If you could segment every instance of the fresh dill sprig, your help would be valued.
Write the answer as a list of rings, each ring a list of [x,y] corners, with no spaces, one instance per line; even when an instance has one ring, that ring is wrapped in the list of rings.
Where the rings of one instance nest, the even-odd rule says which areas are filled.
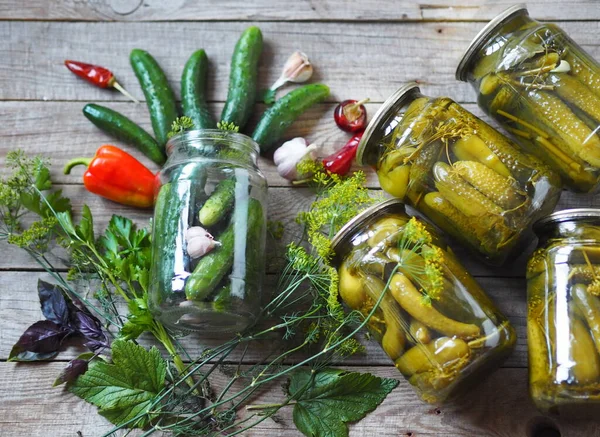
[[[231,132],[235,132],[235,133],[239,132],[239,126],[235,125],[235,123],[231,122],[227,122],[222,120],[217,123],[217,128],[221,130]]]
[[[167,138],[170,138],[185,131],[193,129],[194,125],[193,121],[190,117],[182,116],[175,119],[171,125],[171,129],[167,135]]]

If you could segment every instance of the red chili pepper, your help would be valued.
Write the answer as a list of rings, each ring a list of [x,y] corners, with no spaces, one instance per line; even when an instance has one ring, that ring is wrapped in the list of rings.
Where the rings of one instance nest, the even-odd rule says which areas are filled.
[[[365,129],[367,122],[367,113],[364,104],[370,100],[368,98],[360,101],[352,100],[346,100],[337,105],[334,111],[334,119],[337,125],[343,130],[350,132],[357,132]]]
[[[347,174],[351,167],[353,161],[356,155],[358,146],[363,135],[363,131],[354,135],[342,148],[323,159],[323,165],[328,172],[337,174],[341,176]]]
[[[87,165],[88,167],[83,177],[84,185],[88,191],[121,204],[145,208],[153,206],[154,202],[155,176],[149,169],[128,153],[112,145],[104,145],[98,149],[94,158],[77,158],[68,162],[63,171],[68,175],[73,167],[79,165]]]
[[[103,67],[71,60],[65,60],[64,62],[66,67],[72,72],[78,76],[101,88],[114,88],[118,90],[133,101],[139,104],[139,101],[126,91],[116,80],[113,73],[109,70]]]

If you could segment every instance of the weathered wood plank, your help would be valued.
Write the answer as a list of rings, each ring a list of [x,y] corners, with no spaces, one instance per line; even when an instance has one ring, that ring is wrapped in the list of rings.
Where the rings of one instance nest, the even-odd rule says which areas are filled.
[[[535,436],[532,431],[541,424],[557,429],[562,437],[600,437],[600,429],[596,423],[588,421],[571,422],[545,417],[535,410],[527,395],[527,373],[525,369],[500,369],[461,399],[448,405],[436,406],[422,403],[406,382],[402,381],[377,410],[358,423],[350,425],[350,437],[373,437],[377,436],[494,437]],[[84,436],[97,436],[109,431],[112,426],[100,416],[95,408],[60,388],[51,388],[52,383],[65,363],[56,363],[36,365],[16,365],[12,363],[0,363],[0,434],[6,437],[13,437],[45,435],[60,437],[72,437],[79,431]],[[277,422],[269,418],[252,430],[245,432],[244,436],[265,436],[296,437],[301,435],[294,427],[290,407],[279,411]],[[279,384],[274,384],[253,398],[252,404],[280,402],[284,399]],[[392,367],[352,367],[348,370],[370,372],[380,377],[398,378],[397,371]],[[214,387],[223,386],[228,379],[217,371],[212,382]],[[241,410],[240,417],[246,417],[247,412]]]
[[[482,0],[439,0],[434,3],[390,0],[383,1],[369,0],[362,1],[338,0],[286,2],[285,6],[268,0],[260,0],[250,3],[234,0],[215,2],[141,0],[113,1],[104,0],[100,1],[30,0],[26,2],[11,0],[1,0],[0,5],[0,19],[20,20],[154,21],[236,20],[241,21],[267,21],[271,20],[294,21],[353,21],[362,20],[385,21],[460,20],[488,20],[515,2],[511,0],[499,0],[491,4]],[[527,3],[533,17],[549,20],[599,19],[600,14],[593,0],[573,0],[566,9],[560,0],[534,0]]]
[[[2,272],[0,276],[0,290],[3,290],[3,297],[0,302],[0,360],[7,359],[10,349],[27,327],[42,317],[37,294],[37,281],[40,276],[46,280],[50,279],[47,275],[28,272]],[[521,278],[480,278],[479,282],[494,300],[502,312],[507,315],[517,330],[518,340],[516,349],[512,356],[503,365],[507,367],[523,367],[527,366],[526,345],[526,325],[525,281]],[[365,340],[366,354],[352,357],[343,362],[349,363],[377,365],[386,365],[391,362],[375,342]],[[223,342],[221,335],[210,338],[202,338],[192,335],[183,339],[182,343],[192,356],[198,356],[203,349],[217,346]],[[276,333],[261,346],[255,345],[248,352],[245,359],[247,363],[257,362],[264,358],[265,350],[269,348],[269,342],[278,341],[283,334]],[[64,360],[73,358],[83,351],[71,345],[58,358]],[[269,276],[266,282],[265,291],[270,292],[276,289],[277,276]],[[231,360],[240,359],[237,353],[228,358]]]
[[[0,100],[126,100],[123,96],[84,84],[65,69],[63,62],[66,57],[101,64],[112,69],[127,88],[137,96],[142,96],[128,62],[129,51],[136,47],[150,49],[177,90],[182,68],[188,56],[199,47],[205,47],[212,62],[209,77],[210,88],[209,99],[213,101],[225,101],[231,53],[240,32],[249,24],[240,22],[127,23],[3,22],[0,26],[0,55],[5,61],[0,73],[0,83],[11,84],[0,89]],[[314,80],[326,83],[332,87],[330,102],[350,97],[357,98],[369,97],[376,102],[381,102],[404,82],[418,80],[427,85],[424,90],[434,95],[448,95],[461,102],[474,101],[475,94],[468,84],[458,82],[453,78],[456,65],[466,46],[482,27],[482,23],[384,23],[376,25],[370,23],[306,23],[268,22],[261,24],[265,38],[265,46],[259,74],[261,87],[267,87],[276,80],[285,61],[291,52],[299,48],[308,53],[316,68]],[[597,43],[598,22],[558,22],[562,27],[595,58],[600,58],[600,47]]]

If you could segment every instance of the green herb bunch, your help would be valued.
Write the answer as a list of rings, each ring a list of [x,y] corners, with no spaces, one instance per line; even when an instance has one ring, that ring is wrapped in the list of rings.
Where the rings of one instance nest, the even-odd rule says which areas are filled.
[[[333,254],[330,239],[345,222],[374,201],[364,187],[364,175],[358,172],[345,180],[316,168],[311,170],[318,197],[309,210],[297,216],[303,236],[288,246],[286,252],[287,262],[274,295],[259,315],[257,323],[238,335],[192,358],[152,315],[148,308],[148,294],[150,259],[150,236],[147,230],[138,228],[128,219],[114,215],[103,234],[95,235],[91,210],[84,205],[79,223],[74,223],[67,200],[52,189],[46,164],[38,158],[30,159],[16,152],[9,162],[14,163],[15,175],[0,184],[0,207],[4,238],[28,251],[55,279],[56,285],[40,283],[39,290],[41,304],[52,301],[63,310],[59,318],[54,311],[43,311],[46,320],[37,322],[56,333],[56,354],[64,337],[78,334],[91,351],[70,362],[56,383],[66,382],[69,391],[98,407],[99,413],[116,425],[106,437],[123,428],[141,428],[146,436],[158,431],[170,432],[174,435],[238,435],[276,414],[281,408],[293,408],[294,424],[307,436],[347,436],[347,423],[359,420],[375,408],[397,384],[396,380],[383,379],[370,375],[327,368],[332,362],[363,350],[355,336],[378,308],[378,300],[369,314],[346,312],[339,304],[337,271],[331,263]],[[47,259],[47,251],[55,241],[68,250],[70,271],[65,277],[58,272]],[[252,405],[252,398],[276,382],[284,383],[284,391],[276,403]],[[150,332],[170,354],[165,360],[156,348],[147,349],[134,342],[144,332]],[[34,356],[19,342],[14,349],[13,359],[47,359],[52,356]],[[26,229],[20,222],[25,210],[38,214],[39,220]],[[262,351],[256,364],[244,365],[248,350]],[[91,297],[78,292],[81,284],[96,290]],[[217,387],[213,385],[217,372],[228,378]]]

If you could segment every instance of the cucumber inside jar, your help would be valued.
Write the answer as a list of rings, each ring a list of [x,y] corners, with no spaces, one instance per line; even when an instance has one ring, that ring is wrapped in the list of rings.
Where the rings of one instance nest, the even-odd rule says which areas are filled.
[[[479,90],[479,104],[509,130],[522,145],[545,161],[560,174],[565,184],[577,192],[589,192],[596,188],[600,174],[600,138],[598,131],[600,120],[600,66],[555,25],[539,25],[508,35],[508,44],[493,54],[494,63],[485,56],[479,59],[474,68],[479,74],[474,84]]]
[[[379,308],[367,325],[388,356],[395,362],[396,366],[415,388],[421,397],[428,402],[441,402],[458,393],[467,385],[466,380],[477,374],[479,369],[507,355],[515,344],[514,332],[504,317],[498,312],[473,280],[461,282],[457,279],[469,276],[427,227],[414,218],[386,217],[374,222],[355,239],[358,243],[345,256],[340,266],[340,298],[352,309],[368,314],[379,300]]]
[[[187,180],[162,186],[161,191],[165,190],[165,196],[173,195],[173,191],[186,193],[181,199],[176,225],[170,224],[177,229],[176,243],[165,246],[168,256],[163,256],[163,260],[173,260],[163,264],[165,287],[177,285],[166,292],[172,305],[163,311],[162,316],[171,326],[184,326],[205,327],[212,330],[219,328],[226,330],[245,325],[255,309],[255,303],[260,300],[262,280],[263,241],[265,225],[264,213],[260,200],[252,197],[251,176],[245,169],[235,168],[229,176],[220,169],[220,181],[209,184],[198,178],[194,181]],[[192,243],[190,231],[201,230],[209,234],[200,244]],[[213,182],[219,179],[210,173],[207,178]],[[201,232],[192,234],[194,238],[202,237]],[[165,213],[172,214],[167,207]]]
[[[536,158],[522,152],[508,139],[458,105],[447,98],[431,99],[426,103],[418,97],[404,108],[400,123],[381,142],[384,150],[377,165],[377,171],[382,188],[391,194],[408,201],[445,231],[485,256],[488,262],[499,265],[523,240],[522,235],[533,221],[552,208],[558,199],[560,191],[558,178]]]

